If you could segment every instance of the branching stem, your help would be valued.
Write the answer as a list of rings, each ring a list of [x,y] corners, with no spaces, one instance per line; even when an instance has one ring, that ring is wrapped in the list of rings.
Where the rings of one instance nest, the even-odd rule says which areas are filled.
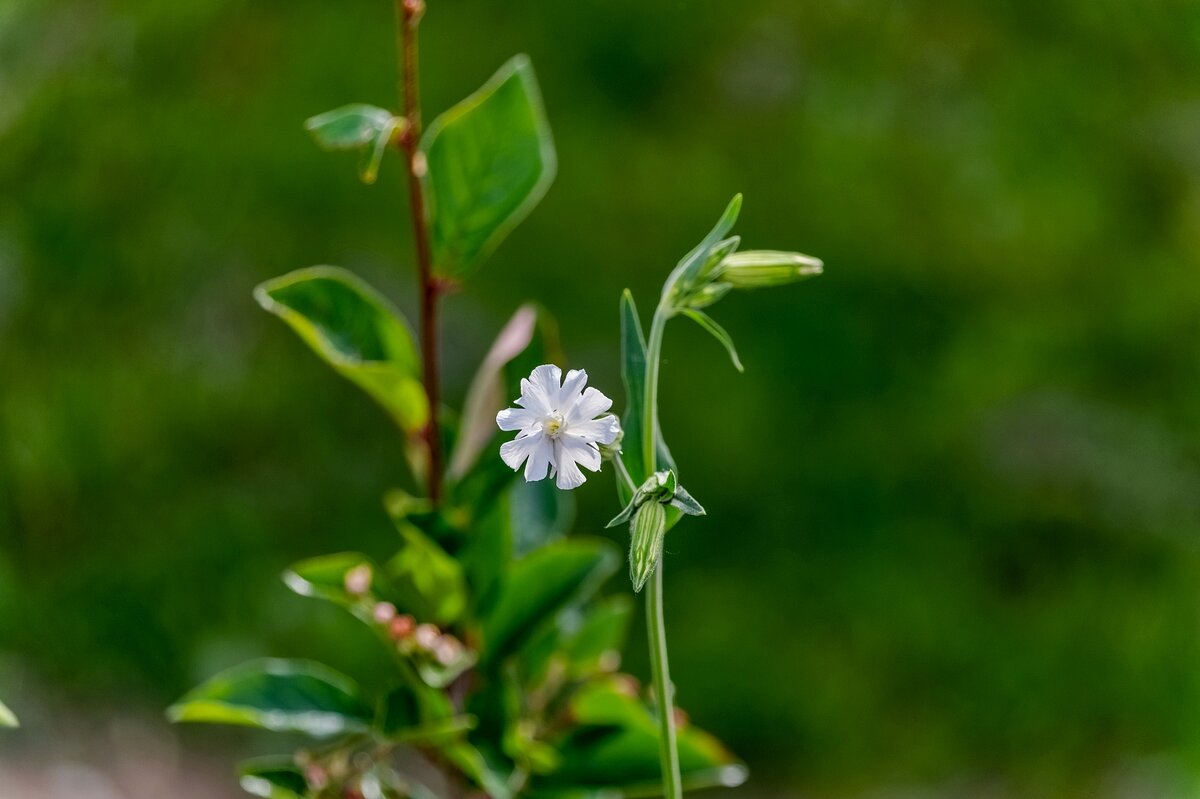
[[[430,499],[437,505],[442,493],[443,463],[442,444],[438,416],[440,401],[437,331],[437,312],[442,286],[433,274],[433,265],[423,184],[426,167],[424,155],[419,148],[421,132],[418,43],[418,27],[425,8],[423,0],[395,0],[398,80],[398,89],[407,124],[399,143],[405,155],[410,214],[412,221],[420,287],[420,338],[424,387],[430,414],[424,435],[428,455],[427,480]]]

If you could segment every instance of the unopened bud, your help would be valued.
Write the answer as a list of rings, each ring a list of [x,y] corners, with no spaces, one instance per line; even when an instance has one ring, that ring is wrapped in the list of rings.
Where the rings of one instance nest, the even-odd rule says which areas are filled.
[[[414,635],[414,640],[419,647],[425,650],[432,651],[437,644],[440,638],[440,632],[437,627],[431,624],[425,623],[417,626]]]
[[[616,436],[610,444],[599,443],[598,448],[603,461],[611,461],[618,456],[621,451],[621,445],[624,437],[624,433],[623,429],[618,429]]]
[[[370,589],[373,577],[373,572],[370,564],[364,563],[347,570],[344,577],[344,586],[347,593],[357,596],[365,595]]]
[[[386,624],[390,622],[396,617],[397,611],[394,605],[389,602],[379,602],[373,607],[372,616],[376,623],[382,624]]]
[[[394,617],[390,622],[388,631],[391,638],[398,641],[405,639],[412,635],[416,627],[415,620],[411,615],[405,614]]]
[[[734,253],[725,258],[718,271],[717,278],[739,289],[764,288],[783,285],[821,274],[823,270],[823,263],[820,259],[797,253],[762,250]]]
[[[665,528],[665,510],[660,502],[651,500],[641,505],[634,513],[631,525],[631,540],[629,557],[630,575],[635,592],[639,592],[656,568],[661,555]]]
[[[319,792],[325,789],[329,783],[329,777],[324,767],[315,763],[311,763],[304,768],[304,775],[306,783],[311,790]]]
[[[462,645],[457,639],[449,635],[443,635],[437,642],[434,648],[434,653],[437,660],[442,666],[448,666],[455,662],[460,656],[462,652]]]

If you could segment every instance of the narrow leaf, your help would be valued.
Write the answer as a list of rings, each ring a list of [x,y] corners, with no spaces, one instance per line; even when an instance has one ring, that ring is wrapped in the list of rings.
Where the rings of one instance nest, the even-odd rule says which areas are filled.
[[[247,663],[222,672],[191,691],[166,712],[172,722],[206,722],[258,727],[274,731],[303,733],[315,737],[324,737],[367,729],[373,716],[371,709],[362,699],[357,687],[350,679],[329,668],[313,662],[265,659]]]
[[[646,359],[646,344],[632,295],[627,289],[623,294],[620,302],[621,332],[622,376],[626,391],[626,403],[622,421],[624,436],[622,442],[622,459],[635,487],[641,485],[647,476],[643,455],[643,414],[645,391]],[[675,462],[660,433],[657,444],[657,468],[675,470]],[[622,481],[616,481],[622,504],[627,504],[632,498],[632,493]]]
[[[436,271],[439,276],[460,279],[472,272],[532,209],[548,189],[556,169],[556,155],[533,69],[527,57],[520,54],[505,64],[481,89],[434,120],[420,142],[428,164],[426,183]]]
[[[670,503],[672,506],[677,508],[687,515],[698,516],[706,515],[704,508],[682,486],[678,486]]]
[[[667,296],[677,285],[686,285],[692,282],[706,265],[713,249],[719,246],[728,246],[728,242],[722,241],[735,224],[742,205],[742,194],[736,194],[729,203],[714,227],[704,239],[680,261],[669,277],[664,285],[663,296]],[[732,246],[737,246],[735,240]]]
[[[349,104],[305,120],[305,127],[321,147],[332,150],[358,149],[374,142],[382,131],[391,131],[395,124],[393,114],[386,109],[364,104]]]
[[[721,343],[727,351],[736,369],[740,372],[744,372],[744,367],[739,357],[732,339],[726,330],[704,312],[693,308],[688,308],[681,311],[684,315],[693,320]]]

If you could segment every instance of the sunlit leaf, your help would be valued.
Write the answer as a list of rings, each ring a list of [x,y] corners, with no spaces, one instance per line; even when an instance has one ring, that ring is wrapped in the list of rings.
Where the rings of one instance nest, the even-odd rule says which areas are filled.
[[[304,733],[316,737],[324,737],[367,729],[374,713],[361,697],[357,687],[350,679],[327,667],[308,661],[263,659],[243,664],[220,673],[194,689],[168,710],[168,716],[172,722],[203,722],[251,726],[276,731]]]
[[[401,428],[411,433],[421,430],[428,420],[428,408],[421,381],[419,361],[410,329],[398,311],[381,295],[352,273],[336,267],[318,266],[299,270],[263,283],[255,289],[255,297],[262,307],[286,321],[315,352],[341,374],[361,387],[389,411]]]
[[[305,127],[321,147],[331,150],[361,150],[360,179],[369,184],[375,181],[382,156],[387,146],[392,140],[397,130],[404,126],[405,120],[396,117],[388,110],[364,104],[350,104],[316,116],[306,120]]]
[[[479,90],[440,116],[427,128],[421,143],[428,167],[425,179],[436,272],[443,277],[462,278],[474,270],[521,220],[525,218],[547,190],[556,170],[556,154],[533,70],[527,57],[520,54],[509,61]]]
[[[0,702],[0,727],[15,728],[19,726],[19,722],[15,714],[2,702]]]

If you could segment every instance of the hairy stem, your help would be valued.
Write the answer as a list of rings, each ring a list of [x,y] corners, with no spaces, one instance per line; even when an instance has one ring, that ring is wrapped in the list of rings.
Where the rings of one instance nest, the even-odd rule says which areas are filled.
[[[665,799],[680,799],[682,791],[674,714],[673,687],[670,677],[663,602],[663,559],[661,555],[649,583],[646,597],[647,623],[653,686],[655,691],[660,734],[660,755],[663,783],[663,795]],[[645,391],[643,410],[643,454],[647,477],[657,470],[658,417],[657,412],[657,389],[661,348],[664,330],[668,315],[661,302],[654,315],[647,344]]]
[[[437,312],[441,286],[434,276],[423,183],[426,166],[424,155],[420,150],[421,122],[419,86],[418,29],[424,10],[424,0],[395,0],[399,95],[407,124],[400,141],[407,163],[407,183],[420,286],[420,338],[424,387],[430,416],[424,434],[428,457],[428,494],[435,504],[441,500],[443,472],[442,442],[438,419],[440,400],[437,336]]]

